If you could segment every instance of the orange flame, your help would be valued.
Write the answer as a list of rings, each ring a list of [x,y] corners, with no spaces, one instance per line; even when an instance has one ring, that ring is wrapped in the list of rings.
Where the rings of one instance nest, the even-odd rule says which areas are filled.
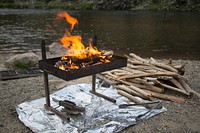
[[[78,24],[78,20],[75,18],[69,15],[67,12],[63,11],[64,12],[59,12],[57,15],[57,19],[60,19],[65,18],[68,23],[71,24],[71,32],[74,28],[75,24]]]
[[[66,32],[64,36],[60,39],[60,41],[63,45],[65,48],[69,48],[66,53],[66,56],[70,56],[75,57],[81,59],[90,57],[94,55],[99,55],[102,53],[100,52],[99,52],[97,48],[92,46],[90,42],[90,44],[89,47],[85,47],[83,43],[82,42],[82,37],[77,35],[73,36],[67,29]],[[56,16],[59,18],[66,18],[67,21],[70,25],[71,23],[71,31],[73,30],[74,26],[74,25],[78,23],[77,19],[71,16],[66,12],[61,12]],[[66,57],[61,58],[63,59]]]
[[[92,42],[91,38],[89,41],[89,45],[87,48],[82,42],[82,37],[77,35],[71,35],[72,30],[73,30],[75,25],[78,24],[78,20],[75,18],[71,16],[66,12],[61,12],[57,14],[57,19],[61,19],[65,18],[67,22],[71,25],[71,30],[66,30],[66,31],[65,35],[61,38],[60,39],[61,44],[62,42],[63,47],[68,48],[68,49],[65,56],[64,56],[60,59],[63,60],[68,61],[66,65],[63,65],[63,64],[56,66],[59,68],[63,70],[79,69],[79,67],[81,68],[80,64],[76,64],[71,60],[74,58],[82,59],[87,58],[91,59],[91,61],[83,63],[82,62],[82,66],[86,66],[88,64],[93,63],[92,57],[95,56],[101,57],[100,58],[100,62],[102,63],[106,63],[111,61],[105,57],[107,56],[102,56],[103,52],[98,51],[98,50],[96,47],[92,46]]]

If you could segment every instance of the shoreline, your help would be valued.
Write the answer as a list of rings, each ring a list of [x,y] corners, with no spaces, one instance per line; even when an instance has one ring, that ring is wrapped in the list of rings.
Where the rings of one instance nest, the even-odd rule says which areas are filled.
[[[1,106],[0,113],[1,113],[0,120],[0,130],[3,132],[14,132],[18,133],[25,132],[32,133],[32,131],[23,124],[21,122],[18,118],[15,108],[17,105],[23,102],[33,100],[44,97],[44,85],[42,76],[38,76],[36,77],[24,78],[4,81],[0,81],[0,91],[1,89],[0,98],[0,102]],[[131,126],[125,129],[121,133],[144,132],[148,133],[155,132],[159,133],[164,132],[200,132],[200,125],[199,120],[200,114],[198,113],[200,109],[200,99],[194,96],[190,98],[184,97],[183,95],[179,95],[187,100],[184,103],[180,104],[168,101],[164,101],[163,106],[167,108],[167,112],[165,112],[159,115],[142,122],[136,125]],[[200,61],[178,60],[171,60],[175,63],[180,64],[185,64],[186,67],[185,77],[188,78],[188,82],[191,88],[200,93],[200,81],[199,83],[200,75],[199,71],[200,65]],[[51,93],[52,93],[58,90],[56,87],[64,85],[69,85],[83,83],[91,83],[91,77],[82,78],[68,82],[64,81],[53,76],[49,76],[49,81]],[[4,57],[1,56],[0,61],[3,62],[9,56],[4,55]]]
[[[25,132],[32,133],[32,131],[28,128],[19,120],[15,107],[23,102],[37,99],[45,96],[44,91],[44,87],[43,76],[25,78],[10,80],[0,81],[0,102],[1,106],[0,111],[1,114],[0,119],[0,130],[3,132],[13,132],[18,133]],[[164,132],[196,132],[200,131],[200,125],[199,121],[200,113],[198,113],[200,109],[200,99],[194,96],[190,98],[186,97],[182,95],[176,95],[187,99],[184,103],[179,104],[174,102],[164,101],[163,106],[168,109],[166,112],[135,125],[129,127],[120,132],[121,133],[144,132],[148,133],[155,132],[159,133]],[[172,58],[172,62],[176,64],[185,64],[185,72],[184,76],[188,79],[188,83],[191,88],[196,91],[200,93],[200,81],[199,83],[200,75],[199,71],[200,65],[200,61],[182,60],[173,60]],[[72,80],[67,82],[53,76],[49,75],[49,82],[50,92],[52,93],[69,85],[77,84],[82,83],[91,83],[91,76],[86,77],[75,80]],[[3,62],[4,62],[12,56],[12,54],[1,54],[0,59],[1,64],[0,67],[1,67]],[[47,56],[48,58],[57,56],[59,54],[52,54],[48,53]],[[41,58],[40,51],[36,54]]]

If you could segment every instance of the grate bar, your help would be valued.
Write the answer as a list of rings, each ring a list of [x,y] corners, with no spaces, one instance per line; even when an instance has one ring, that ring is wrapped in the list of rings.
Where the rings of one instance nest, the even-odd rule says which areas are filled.
[[[41,75],[43,71],[38,68],[31,68],[27,69],[18,69],[12,70],[0,71],[0,80],[7,80],[14,79],[23,78],[36,76]]]

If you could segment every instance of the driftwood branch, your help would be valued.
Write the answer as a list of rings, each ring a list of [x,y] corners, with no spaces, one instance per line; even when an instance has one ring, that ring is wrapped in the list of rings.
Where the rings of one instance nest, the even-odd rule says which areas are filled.
[[[187,95],[189,95],[189,93],[188,93],[184,90],[182,90],[178,88],[165,84],[158,81],[156,81],[156,83],[168,89],[181,93]]]
[[[146,90],[145,91],[152,95],[152,97],[158,98],[161,99],[175,102],[180,103],[182,103],[186,100],[184,98],[172,96],[170,95],[162,94],[150,91]]]
[[[130,74],[123,76],[117,77],[118,80],[122,79],[135,78],[142,77],[157,76],[175,76],[175,77],[179,76],[177,73],[173,72],[159,72],[155,73],[151,73],[137,74]]]
[[[129,87],[124,85],[119,85],[115,87],[117,88],[117,89],[125,91],[125,92],[134,96],[136,96],[140,97],[144,99],[151,100],[151,95],[143,91],[144,92],[139,92],[135,90],[130,88],[130,85]]]
[[[143,102],[137,98],[126,92],[122,90],[118,90],[118,94],[119,94],[127,98],[133,102],[137,104],[142,104]]]
[[[178,70],[168,65],[161,63],[158,62],[152,59],[151,58],[150,64],[152,64],[158,67],[168,70],[172,72],[174,72],[178,73]]]
[[[196,95],[196,96],[200,98],[200,94],[197,92],[191,89],[187,83],[182,79],[179,79],[180,82],[186,91],[190,94]]]

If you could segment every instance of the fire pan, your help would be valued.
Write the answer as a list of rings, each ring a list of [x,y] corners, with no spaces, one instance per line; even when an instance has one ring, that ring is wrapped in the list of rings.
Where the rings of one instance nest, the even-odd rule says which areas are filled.
[[[115,55],[114,54],[110,62],[100,64],[96,65],[89,66],[82,68],[78,69],[74,69],[69,71],[62,70],[54,66],[57,61],[61,60],[61,57],[53,58],[46,59],[46,54],[45,41],[43,40],[41,44],[42,56],[42,60],[39,61],[39,67],[42,71],[43,70],[44,79],[45,93],[46,101],[45,108],[53,112],[62,118],[67,119],[69,119],[69,117],[65,115],[51,106],[50,102],[50,98],[48,78],[48,74],[51,74],[57,77],[67,81],[83,77],[87,76],[92,75],[92,89],[90,92],[96,95],[114,103],[116,102],[116,100],[112,98],[106,96],[102,94],[97,92],[95,89],[96,76],[95,74],[106,71],[119,68],[124,67],[127,65],[127,58]],[[97,40],[95,39],[94,39],[95,41]]]

